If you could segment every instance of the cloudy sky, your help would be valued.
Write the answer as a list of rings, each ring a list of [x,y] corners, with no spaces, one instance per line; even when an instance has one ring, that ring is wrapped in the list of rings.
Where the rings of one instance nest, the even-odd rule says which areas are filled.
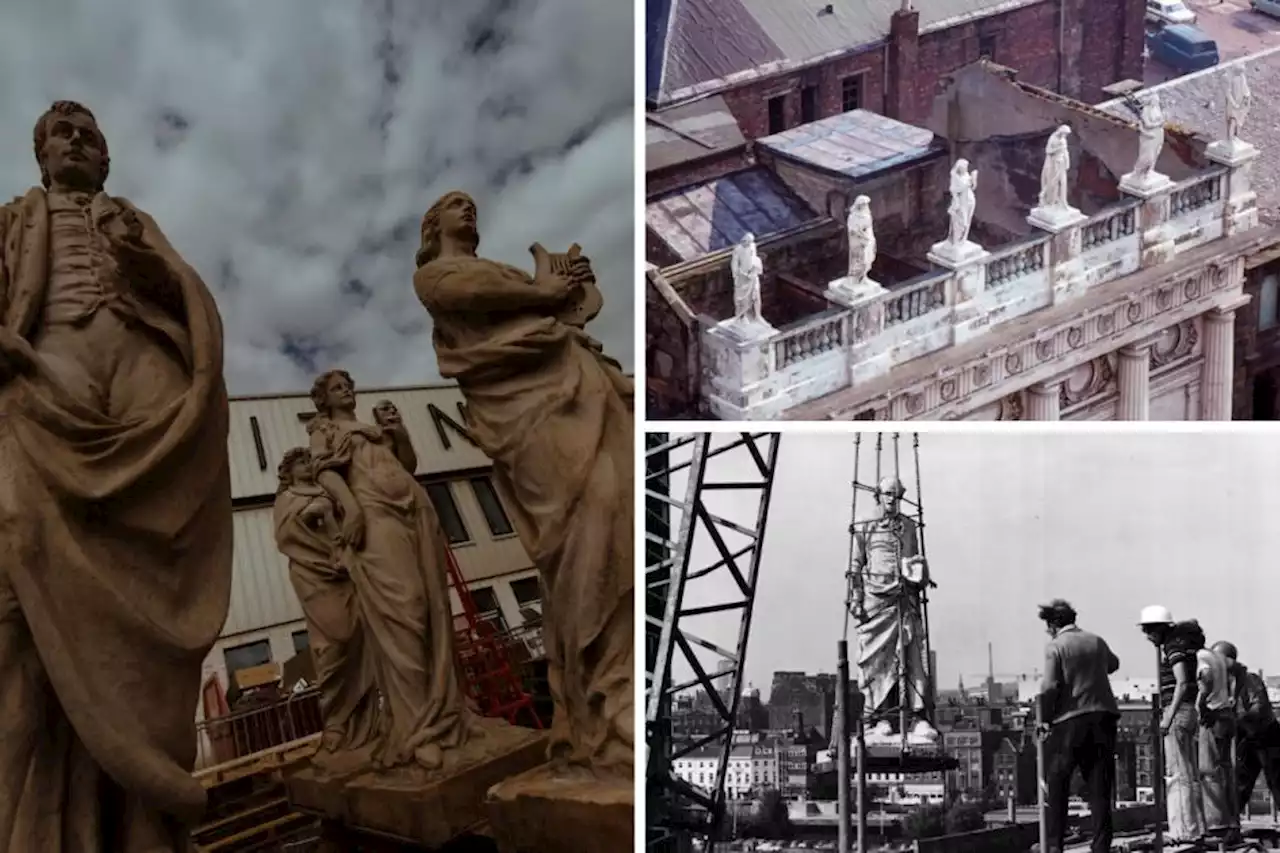
[[[1280,642],[1274,629],[1280,582],[1275,564],[1280,548],[1280,458],[1273,434],[1203,434],[967,435],[948,432],[919,438],[927,550],[936,584],[929,604],[933,643],[939,657],[939,687],[954,688],[962,674],[970,688],[987,672],[987,642],[993,643],[996,675],[1030,673],[1042,665],[1045,636],[1035,605],[1060,595],[1076,605],[1080,626],[1104,636],[1122,660],[1120,676],[1153,677],[1153,653],[1135,625],[1143,605],[1163,604],[1179,619],[1198,617],[1209,638],[1236,641],[1245,664],[1280,675]],[[788,435],[782,439],[747,661],[747,678],[767,696],[773,670],[835,671],[837,642],[843,629],[844,572],[848,563],[853,437]],[[740,524],[751,520],[752,504],[737,493],[719,493],[710,510]],[[733,645],[736,622],[706,616],[696,630],[715,643]],[[690,583],[690,603],[700,604],[724,593],[727,574]],[[861,481],[873,481],[874,435],[864,438]],[[911,497],[915,490],[909,437],[903,436],[902,473]],[[749,470],[743,453],[736,451],[724,460],[744,472]],[[859,496],[859,517],[872,508],[869,496]],[[886,438],[885,470],[893,468]],[[706,564],[708,547],[694,555]]]
[[[226,324],[228,381],[233,394],[305,389],[314,373],[337,364],[349,368],[363,386],[438,380],[427,316],[412,294],[411,279],[422,214],[439,195],[456,187],[474,194],[480,207],[481,254],[529,267],[528,245],[539,240],[555,252],[578,241],[596,265],[607,308],[589,329],[629,368],[632,362],[633,150],[633,14],[630,4],[592,0],[480,0],[462,3],[424,3],[417,0],[116,0],[6,0],[0,34],[0,192],[7,200],[39,182],[30,128],[53,99],[78,99],[96,112],[113,157],[108,189],[146,209],[215,292]]]

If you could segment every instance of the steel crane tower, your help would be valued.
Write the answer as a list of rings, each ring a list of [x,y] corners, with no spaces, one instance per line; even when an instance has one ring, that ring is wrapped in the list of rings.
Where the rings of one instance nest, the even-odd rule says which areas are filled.
[[[646,641],[647,847],[652,851],[676,851],[695,834],[713,841],[725,810],[725,781],[743,684],[743,671],[780,438],[777,433],[708,433],[678,434],[646,434]],[[687,701],[706,709],[715,721],[712,734],[686,738],[670,729],[674,704]],[[715,755],[714,778],[708,787],[692,785],[674,776],[674,762],[683,756],[707,750]],[[733,647],[726,648],[706,639],[705,628],[714,636],[737,636]]]

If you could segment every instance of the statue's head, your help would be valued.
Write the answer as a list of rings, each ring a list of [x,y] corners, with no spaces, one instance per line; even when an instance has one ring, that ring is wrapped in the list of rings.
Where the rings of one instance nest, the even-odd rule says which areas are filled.
[[[876,499],[885,515],[897,515],[900,510],[900,502],[905,493],[905,489],[899,479],[895,476],[890,475],[882,478],[878,483],[876,489]]]
[[[43,186],[48,190],[55,182],[60,186],[88,192],[97,192],[103,188],[109,171],[109,156],[106,142],[91,111],[79,103],[71,101],[56,101],[38,120],[34,129],[34,151],[40,169]]]
[[[293,485],[310,483],[314,481],[314,473],[310,451],[304,447],[295,447],[285,452],[277,469],[279,485],[277,490],[282,491]]]
[[[390,399],[384,399],[377,402],[372,411],[373,416],[375,423],[379,426],[397,425],[402,423],[402,417],[396,405]]]
[[[356,401],[354,383],[349,373],[339,368],[322,373],[314,382],[310,394],[311,399],[319,415],[330,416],[335,412],[354,412]]]
[[[474,201],[466,192],[452,191],[445,194],[432,205],[423,217],[421,228],[421,245],[416,257],[416,263],[419,268],[438,258],[442,247],[442,238],[446,236],[469,247],[473,253],[478,248],[477,209]]]
[[[968,173],[968,168],[969,164],[966,158],[958,158],[953,167],[953,173],[961,175],[964,175]]]

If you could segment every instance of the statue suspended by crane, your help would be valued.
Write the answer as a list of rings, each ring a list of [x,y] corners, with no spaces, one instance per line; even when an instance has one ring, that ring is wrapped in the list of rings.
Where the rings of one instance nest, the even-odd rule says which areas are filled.
[[[933,746],[938,734],[931,721],[932,678],[929,669],[927,626],[927,590],[932,586],[923,543],[923,517],[917,493],[915,502],[906,501],[906,491],[898,475],[897,439],[894,435],[893,474],[880,476],[882,436],[877,436],[877,478],[873,488],[854,481],[854,490],[870,490],[877,503],[869,518],[858,520],[855,513],[850,530],[852,539],[848,578],[849,592],[847,606],[855,624],[857,641],[855,688],[862,694],[868,742],[900,742],[904,750],[914,746]],[[914,517],[904,512],[904,502],[914,506]]]

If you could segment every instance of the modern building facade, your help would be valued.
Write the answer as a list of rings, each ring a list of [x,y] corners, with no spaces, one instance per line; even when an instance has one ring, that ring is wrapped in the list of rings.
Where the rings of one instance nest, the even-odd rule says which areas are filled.
[[[271,510],[277,487],[277,466],[285,450],[307,444],[306,423],[315,410],[307,394],[232,399],[229,443],[234,511],[234,567],[230,611],[221,636],[204,663],[204,679],[216,678],[225,690],[232,672],[265,664],[282,664],[308,648],[308,636],[300,605],[289,580],[287,563],[276,548]],[[467,438],[462,397],[455,385],[439,385],[409,388],[358,390],[358,412],[369,421],[374,403],[389,398],[398,408],[418,454],[418,476],[435,506],[456,561],[481,618],[500,631],[515,630],[540,618],[538,575],[521,544],[490,479],[491,461]],[[462,609],[459,601],[453,596],[455,615]]]

